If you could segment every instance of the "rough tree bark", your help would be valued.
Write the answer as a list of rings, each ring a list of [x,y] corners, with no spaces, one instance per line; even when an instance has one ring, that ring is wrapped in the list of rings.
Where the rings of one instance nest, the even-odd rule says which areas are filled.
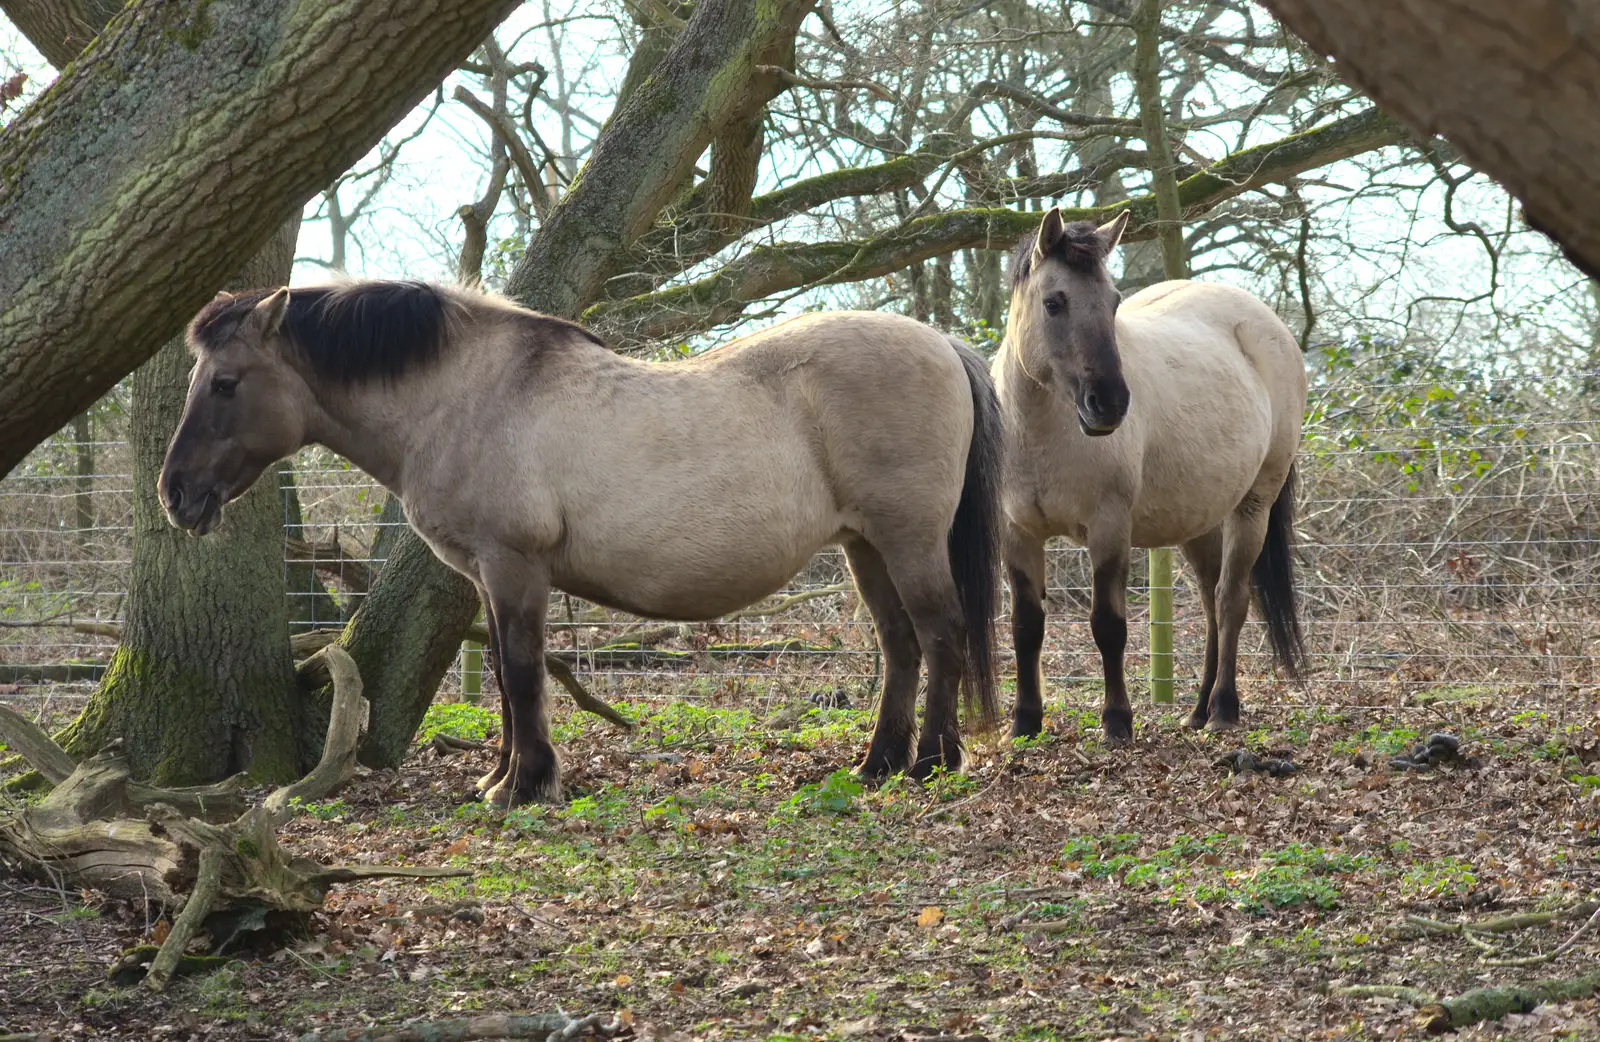
[[[152,354],[316,192],[355,160],[476,46],[517,0],[133,0],[46,92],[0,133],[0,476]],[[7,0],[8,14],[45,10],[40,0]],[[39,30],[48,45],[55,37],[47,26]]]
[[[1316,50],[1336,58],[1338,74],[1363,89],[1398,118],[1423,134],[1444,136],[1470,162],[1505,186],[1523,205],[1529,223],[1551,235],[1578,267],[1593,277],[1600,273],[1600,210],[1592,205],[1594,174],[1600,155],[1600,23],[1590,4],[1561,0],[1404,0],[1265,0],[1266,6]]]
[[[298,778],[320,749],[320,729],[303,735],[289,636],[283,570],[283,511],[280,491],[274,481],[262,481],[229,506],[228,523],[207,539],[197,539],[169,524],[158,499],[157,480],[167,446],[185,405],[191,359],[181,336],[172,340],[134,374],[130,434],[134,458],[134,545],[122,640],[88,707],[63,737],[67,749],[79,758],[94,754],[113,738],[123,738],[126,760],[135,775],[165,786],[207,783],[246,770],[264,782]],[[288,221],[267,249],[243,268],[236,285],[274,284],[288,278],[299,223]]]
[[[551,314],[574,317],[600,297],[606,280],[627,262],[629,249],[684,183],[714,137],[751,121],[783,86],[776,74],[758,71],[758,66],[792,67],[795,33],[814,0],[703,0],[649,75],[640,77],[611,116],[568,194],[553,208],[511,276],[506,292],[520,303]],[[397,537],[388,565],[342,637],[365,680],[375,722],[360,753],[369,766],[391,766],[402,756],[478,609],[473,585],[438,561],[409,527]]]

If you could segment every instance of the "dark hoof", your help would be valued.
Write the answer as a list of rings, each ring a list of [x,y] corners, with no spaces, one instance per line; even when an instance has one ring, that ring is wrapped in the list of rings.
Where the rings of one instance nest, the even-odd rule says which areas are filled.
[[[870,757],[854,771],[855,778],[862,783],[875,786],[880,785],[895,774],[906,772],[909,762],[904,765],[897,765],[889,763],[886,759],[876,759]]]
[[[1106,707],[1102,713],[1102,726],[1105,733],[1105,740],[1110,744],[1123,744],[1133,741],[1133,715],[1131,707]]]
[[[1011,739],[1022,738],[1034,738],[1044,731],[1042,717],[1029,717],[1015,717],[1010,732]]]
[[[1184,722],[1184,727],[1192,731],[1198,731],[1203,730],[1206,726],[1210,715],[1197,709],[1188,716]]]
[[[1209,732],[1224,732],[1239,729],[1242,725],[1238,718],[1229,719],[1216,715],[1212,715],[1205,724],[1205,730]]]
[[[558,760],[552,749],[543,756],[518,756],[513,758],[512,764],[506,775],[495,785],[483,793],[484,802],[506,809],[532,803],[560,803],[562,792]]]
[[[964,763],[964,755],[959,743],[946,742],[939,748],[920,749],[916,760],[908,773],[917,781],[925,781],[932,776],[935,769],[941,767],[948,773],[960,773]]]

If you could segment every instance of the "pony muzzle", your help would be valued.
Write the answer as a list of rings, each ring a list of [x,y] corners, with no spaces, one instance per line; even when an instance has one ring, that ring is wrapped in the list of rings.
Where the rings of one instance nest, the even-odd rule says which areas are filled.
[[[1129,401],[1129,394],[1124,384],[1110,387],[1098,387],[1080,390],[1075,403],[1080,430],[1088,437],[1103,437],[1115,432],[1126,417]]]
[[[215,487],[202,492],[192,487],[186,487],[179,477],[163,475],[160,485],[160,498],[165,512],[171,524],[196,536],[203,536],[216,527],[220,518],[225,498]]]

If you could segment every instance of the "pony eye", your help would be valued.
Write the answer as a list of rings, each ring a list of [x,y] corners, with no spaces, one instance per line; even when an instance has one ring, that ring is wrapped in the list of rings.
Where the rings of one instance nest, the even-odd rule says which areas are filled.
[[[1047,314],[1053,316],[1059,314],[1062,309],[1062,304],[1059,299],[1052,297],[1044,300],[1044,308]]]
[[[229,398],[233,397],[238,383],[238,379],[222,378],[213,378],[211,386],[213,394]]]

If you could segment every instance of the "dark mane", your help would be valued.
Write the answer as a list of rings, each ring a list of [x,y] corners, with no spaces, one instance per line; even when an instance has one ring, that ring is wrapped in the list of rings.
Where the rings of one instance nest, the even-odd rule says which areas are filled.
[[[1098,227],[1091,221],[1065,223],[1061,237],[1046,256],[1059,260],[1074,270],[1087,274],[1093,274],[1104,262],[1103,244],[1096,232]],[[1031,273],[1038,229],[1033,234],[1023,236],[1014,250],[1011,268],[1013,290]]]
[[[388,382],[439,359],[453,326],[471,322],[487,309],[501,310],[499,305],[484,301],[484,310],[444,288],[419,281],[373,281],[291,288],[281,330],[320,376],[345,384],[377,380]],[[200,350],[214,350],[230,338],[249,313],[275,290],[257,289],[218,297],[205,306],[190,325],[190,341]],[[507,308],[504,313],[538,325],[545,338],[574,333],[604,346],[597,336],[575,323]]]

